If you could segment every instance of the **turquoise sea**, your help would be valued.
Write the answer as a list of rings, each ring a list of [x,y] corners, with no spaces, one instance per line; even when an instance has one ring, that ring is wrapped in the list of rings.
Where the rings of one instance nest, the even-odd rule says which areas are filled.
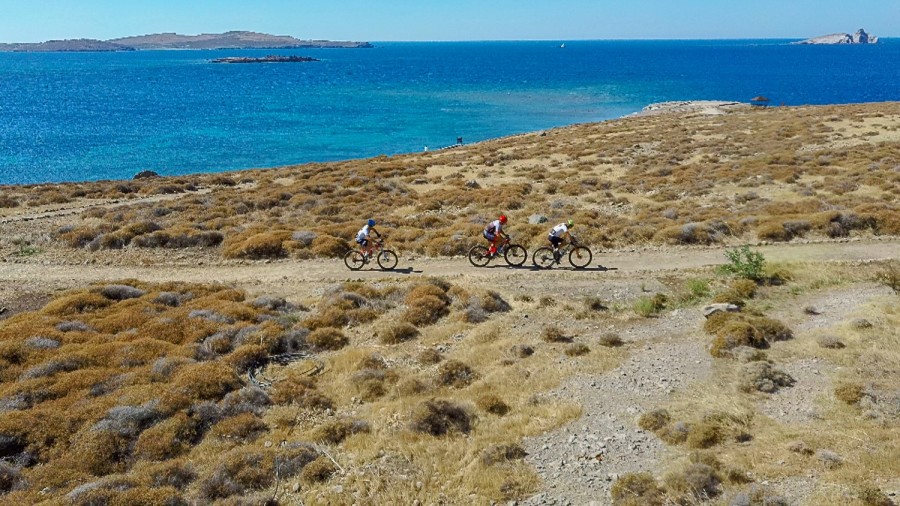
[[[167,175],[208,172],[395,154],[450,145],[460,136],[467,142],[581,122],[601,121],[637,111],[649,103],[673,100],[712,99],[744,101],[765,94],[775,105],[826,104],[900,100],[900,39],[884,39],[876,46],[800,46],[781,40],[679,41],[564,41],[555,41],[424,43],[375,43],[375,49],[280,51],[153,51],[126,53],[20,54],[0,53],[0,184],[129,178],[143,169]],[[208,61],[222,56],[260,56],[268,54],[298,54],[321,59],[311,63],[218,65]]]

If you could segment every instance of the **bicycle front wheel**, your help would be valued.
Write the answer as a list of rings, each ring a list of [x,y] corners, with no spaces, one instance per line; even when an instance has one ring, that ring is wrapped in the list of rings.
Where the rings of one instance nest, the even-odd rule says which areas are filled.
[[[365,265],[366,261],[362,254],[358,251],[353,250],[344,255],[344,262],[347,267],[351,270],[359,270]]]
[[[380,267],[385,270],[391,270],[395,268],[398,262],[398,256],[393,251],[389,250],[383,250],[377,257],[377,262]]]
[[[484,246],[478,245],[473,247],[469,250],[468,257],[469,260],[472,265],[478,267],[484,267],[489,263],[491,259],[488,248]]]
[[[587,267],[590,263],[592,259],[592,253],[590,249],[584,246],[577,246],[571,250],[569,254],[569,261],[571,265],[577,269]]]
[[[545,247],[541,247],[534,252],[533,257],[533,264],[538,267],[544,269],[550,268],[555,262],[554,254],[551,248]]]
[[[522,246],[512,244],[514,245],[509,245],[504,253],[504,257],[507,263],[511,266],[520,266],[524,264],[527,259],[527,250]]]

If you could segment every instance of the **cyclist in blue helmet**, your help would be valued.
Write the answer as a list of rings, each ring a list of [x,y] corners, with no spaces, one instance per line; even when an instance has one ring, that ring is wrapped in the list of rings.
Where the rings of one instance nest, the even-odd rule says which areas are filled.
[[[549,233],[548,239],[552,246],[554,254],[554,258],[558,261],[560,257],[559,248],[563,241],[565,239],[571,242],[570,230],[574,225],[574,221],[570,219],[565,222],[559,224],[553,227]]]
[[[369,234],[374,233],[380,240],[381,236],[380,233],[375,229],[376,221],[373,219],[369,219],[366,224],[358,232],[356,236],[356,241],[362,248],[365,255],[370,255],[374,248],[374,245],[369,242]]]

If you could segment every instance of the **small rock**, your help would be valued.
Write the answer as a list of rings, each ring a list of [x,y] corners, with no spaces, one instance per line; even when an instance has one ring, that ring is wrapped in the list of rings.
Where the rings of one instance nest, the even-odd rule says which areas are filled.
[[[529,224],[540,224],[545,223],[549,220],[546,216],[538,214],[535,214],[530,216],[528,220]]]
[[[297,493],[300,489],[300,484],[299,482],[295,482],[291,487],[291,491],[294,493]]]
[[[740,312],[740,307],[734,304],[726,303],[718,303],[716,304],[711,304],[703,308],[703,314],[705,318],[708,318],[714,314],[721,312]]]

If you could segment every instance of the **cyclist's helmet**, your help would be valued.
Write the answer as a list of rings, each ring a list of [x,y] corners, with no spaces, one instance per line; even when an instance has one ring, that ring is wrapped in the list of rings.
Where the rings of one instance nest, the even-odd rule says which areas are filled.
[[[502,224],[506,224],[507,222],[507,217],[504,215],[500,215],[499,218],[499,222]]]
[[[376,225],[376,221],[373,219],[369,219],[367,223],[369,225],[367,226],[373,227]]]
[[[574,225],[574,221],[571,219],[570,218],[567,222],[567,226],[570,227],[572,227]]]

